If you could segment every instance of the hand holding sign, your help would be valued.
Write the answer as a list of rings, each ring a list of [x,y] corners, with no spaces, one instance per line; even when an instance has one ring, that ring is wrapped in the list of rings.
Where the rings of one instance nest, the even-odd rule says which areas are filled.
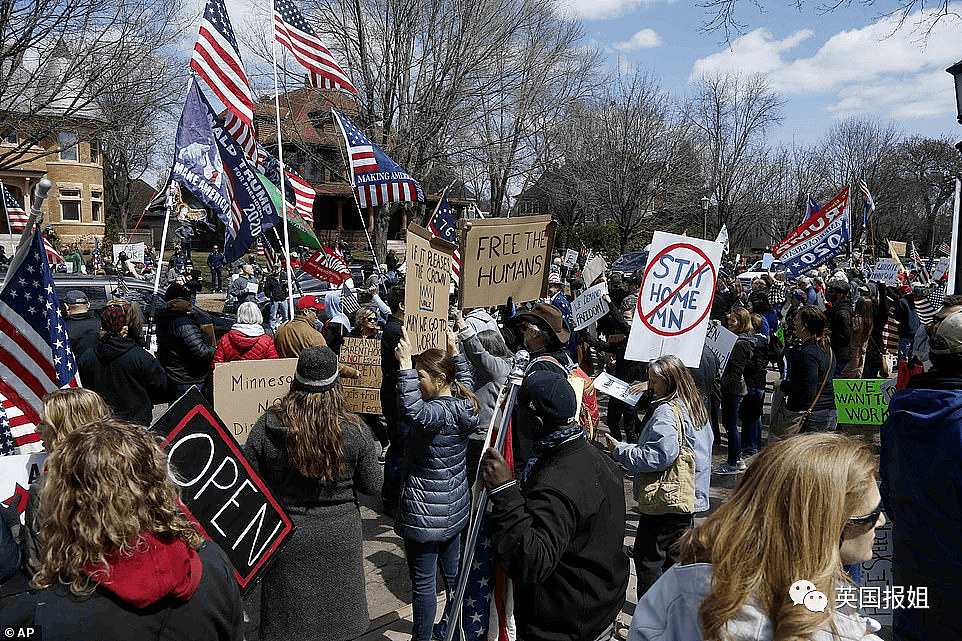
[[[402,336],[395,350],[395,356],[397,357],[401,369],[412,369],[412,346],[407,333],[406,329],[402,327]]]

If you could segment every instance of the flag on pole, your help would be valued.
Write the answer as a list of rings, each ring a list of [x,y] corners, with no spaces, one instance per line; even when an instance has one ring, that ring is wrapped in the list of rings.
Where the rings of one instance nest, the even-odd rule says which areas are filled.
[[[807,200],[806,209],[802,221],[803,223],[811,217],[821,209],[821,208],[810,194],[807,196]]]
[[[331,109],[341,129],[347,146],[354,190],[361,208],[371,207],[391,202],[423,202],[424,196],[420,184],[416,181],[354,125],[349,120]]]
[[[432,215],[428,223],[428,229],[436,236],[454,245],[455,247],[452,258],[452,272],[456,280],[460,280],[461,259],[456,226],[453,213],[449,205],[446,194],[443,194],[438,206]]]
[[[9,228],[10,233],[18,233],[23,231],[29,218],[25,210],[14,198],[5,185],[0,182],[0,190],[2,190],[2,202]]]
[[[872,215],[876,208],[875,202],[870,192],[867,184],[864,178],[861,178],[858,183],[859,190],[863,193],[864,200],[863,217],[862,221],[863,225],[867,225],[871,219]]]
[[[321,250],[314,252],[306,261],[301,264],[301,269],[315,277],[336,286],[341,285],[353,275],[344,258],[340,252],[325,245],[321,245]]]
[[[937,249],[938,252],[946,256],[950,255],[951,249],[949,245],[946,241],[942,241],[939,245]]]
[[[312,87],[331,88],[341,88],[355,95],[359,93],[334,59],[329,50],[325,47],[291,0],[274,0],[274,14],[275,36],[277,41],[290,51],[298,62],[309,70]]]
[[[723,250],[722,255],[728,253],[729,249],[729,234],[727,228],[727,224],[723,224],[723,225],[716,238],[715,242],[719,244],[723,244]]]
[[[43,397],[48,393],[64,386],[78,387],[77,369],[49,266],[44,258],[45,251],[39,228],[36,224],[27,241],[29,250],[16,255],[8,270],[8,274],[0,293],[0,398],[3,407],[4,423],[8,422],[16,454],[42,451],[42,443],[36,430]]]
[[[299,175],[289,166],[285,166],[284,171],[285,175],[284,188],[285,197],[289,207],[297,211],[307,228],[313,229],[313,209],[316,193],[309,183]],[[279,177],[280,165],[278,159],[265,149],[262,145],[258,144],[256,167],[257,171],[269,180],[280,191],[280,181]],[[315,248],[319,245],[311,245]]]
[[[57,264],[66,262],[62,255],[58,252],[46,237],[43,237],[43,245],[47,261],[51,264]]]
[[[308,182],[291,169],[285,166],[285,174],[293,188],[295,199],[294,206],[308,226],[313,228],[313,209],[316,192]]]
[[[223,0],[207,0],[205,12],[189,66],[215,94],[228,111],[236,116],[229,130],[232,136],[241,145],[248,159],[255,159],[256,145],[253,122],[253,103],[249,84],[241,59],[232,27]]]
[[[915,263],[917,267],[917,274],[921,285],[928,285],[931,280],[929,273],[925,266],[913,240],[910,247],[910,257]]]
[[[94,237],[94,247],[92,255],[92,270],[95,274],[102,269],[101,257],[100,254],[99,237]]]

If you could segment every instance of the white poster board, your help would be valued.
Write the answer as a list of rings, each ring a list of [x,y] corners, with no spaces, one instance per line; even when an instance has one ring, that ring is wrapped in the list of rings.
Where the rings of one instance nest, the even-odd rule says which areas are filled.
[[[719,373],[724,372],[726,366],[732,350],[737,340],[737,335],[726,328],[718,321],[710,321],[706,331],[705,346],[718,357],[719,365]]]
[[[128,244],[116,244],[112,245],[113,259],[114,264],[118,261],[121,252],[126,252],[128,259],[136,263],[143,263],[146,249],[146,244],[143,242]]]
[[[762,268],[766,270],[770,270],[774,261],[774,255],[767,252],[763,254],[762,263]]]
[[[635,406],[644,392],[644,389],[636,393],[631,393],[629,383],[610,375],[603,371],[594,381],[594,385],[596,390],[620,400],[631,406]]]
[[[626,350],[626,359],[638,361],[651,361],[664,354],[677,355],[687,367],[697,367],[700,362],[718,273],[717,267],[721,259],[722,245],[709,241],[656,231],[653,236],[649,258],[644,274]]]
[[[0,456],[0,502],[11,509],[16,509],[22,525],[25,519],[25,512],[30,484],[40,475],[47,454],[43,452],[39,453],[4,456]]]
[[[571,249],[567,249],[563,261],[563,266],[570,269],[576,265],[579,254],[578,250]]]
[[[594,255],[591,259],[587,261],[582,272],[583,280],[586,285],[590,285],[601,275],[607,270],[608,266],[604,258],[599,255]]]
[[[870,279],[871,281],[880,282],[893,286],[898,285],[899,281],[898,276],[901,265],[893,259],[879,259],[874,266]]]
[[[948,270],[949,266],[949,257],[941,257],[936,265],[933,270],[932,277],[933,281],[938,281],[945,275]]]
[[[589,288],[572,302],[572,321],[575,331],[585,328],[594,323],[609,312],[609,303],[603,299],[607,292],[607,283],[602,282]]]

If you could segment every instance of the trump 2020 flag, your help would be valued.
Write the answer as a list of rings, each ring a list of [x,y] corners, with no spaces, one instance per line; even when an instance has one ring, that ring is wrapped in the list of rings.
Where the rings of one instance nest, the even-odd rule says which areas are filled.
[[[824,207],[807,219],[771,250],[776,259],[782,261],[795,276],[816,268],[825,263],[844,249],[850,238],[848,221],[849,189],[847,186]]]
[[[348,119],[331,109],[346,141],[353,183],[359,206],[364,208],[392,202],[423,202],[424,196],[420,184],[415,180],[362,132]]]

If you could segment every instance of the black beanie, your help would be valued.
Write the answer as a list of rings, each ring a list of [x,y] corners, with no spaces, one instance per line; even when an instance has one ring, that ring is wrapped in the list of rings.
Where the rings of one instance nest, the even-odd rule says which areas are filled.
[[[310,392],[322,392],[334,387],[338,378],[338,363],[336,354],[329,348],[325,346],[306,347],[300,354],[294,378],[291,384],[291,390],[300,390]]]

